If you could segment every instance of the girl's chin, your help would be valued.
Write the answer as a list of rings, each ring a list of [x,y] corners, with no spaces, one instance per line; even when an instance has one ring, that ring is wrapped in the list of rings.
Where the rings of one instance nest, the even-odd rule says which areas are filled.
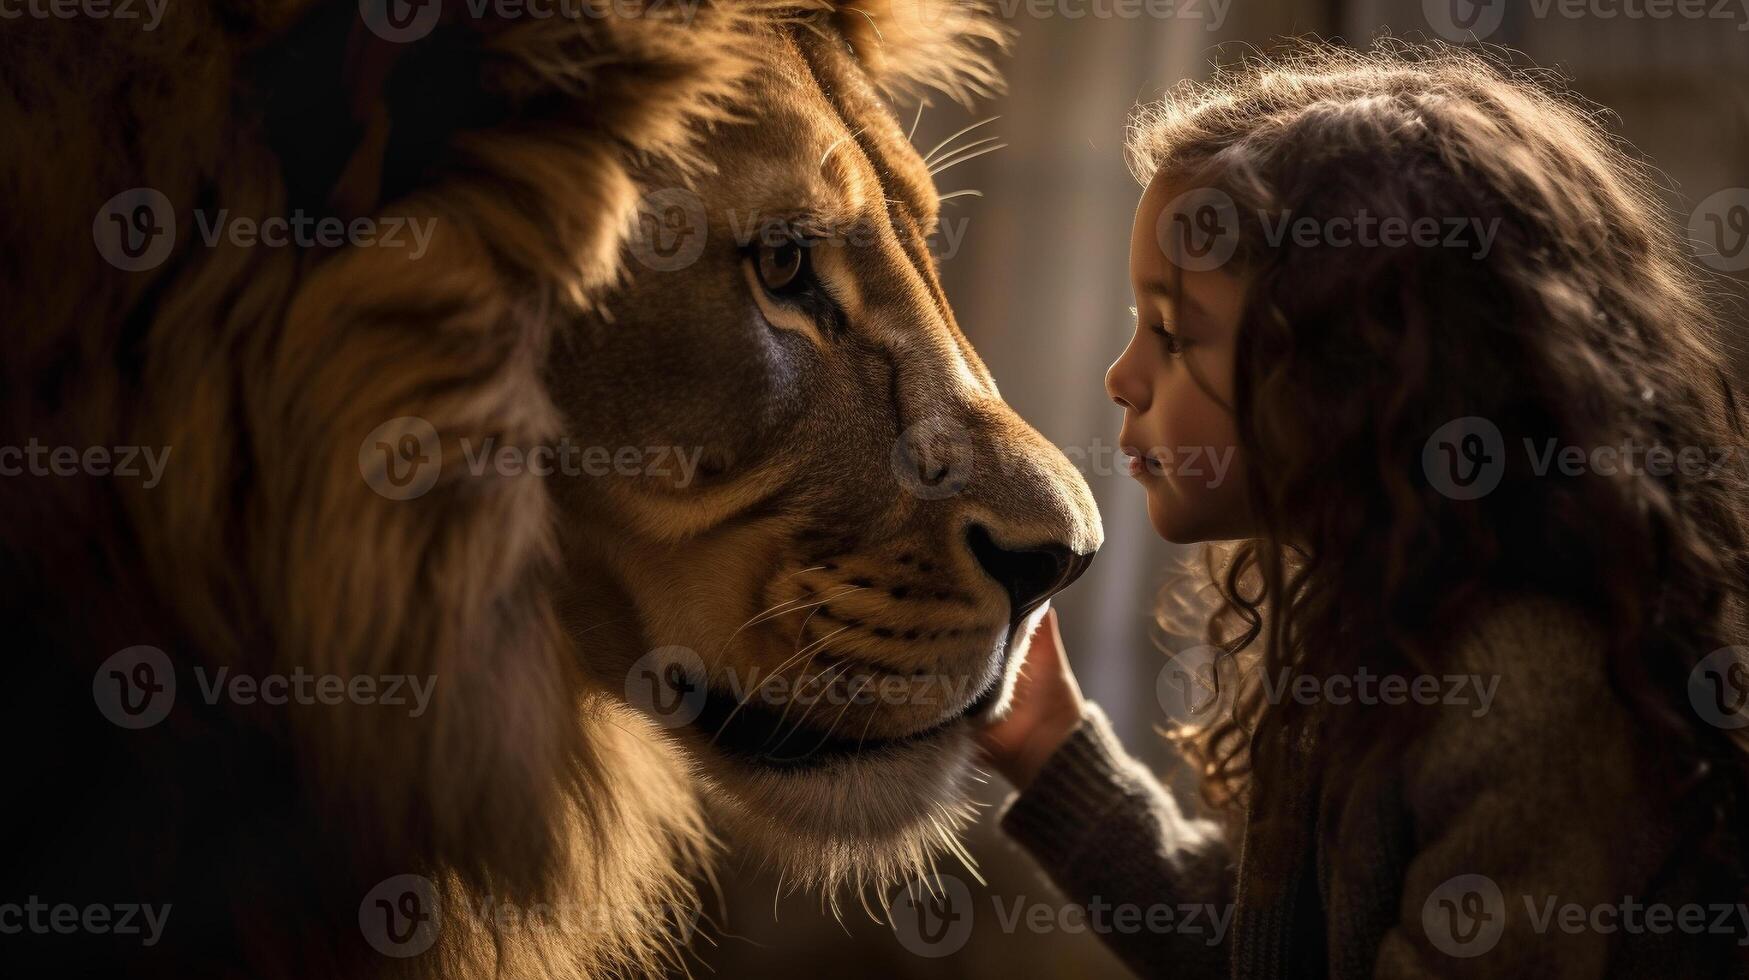
[[[1247,536],[1241,522],[1228,520],[1213,507],[1198,507],[1199,502],[1181,495],[1162,478],[1156,477],[1147,484],[1149,521],[1156,534],[1169,543],[1184,545],[1239,539]]]

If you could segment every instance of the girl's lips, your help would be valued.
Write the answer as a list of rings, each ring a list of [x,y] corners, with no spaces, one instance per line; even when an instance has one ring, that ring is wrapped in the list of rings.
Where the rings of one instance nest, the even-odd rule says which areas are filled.
[[[1145,455],[1141,450],[1132,446],[1124,445],[1119,447],[1126,457],[1126,472],[1130,477],[1139,478],[1149,472]]]

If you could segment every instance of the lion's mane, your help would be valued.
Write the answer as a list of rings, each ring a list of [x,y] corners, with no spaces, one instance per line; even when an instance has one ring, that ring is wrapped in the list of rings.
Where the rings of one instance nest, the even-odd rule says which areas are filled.
[[[160,485],[93,476],[0,479],[5,607],[18,639],[4,723],[15,751],[4,882],[50,901],[171,903],[162,943],[142,950],[136,937],[46,937],[11,948],[13,962],[179,976],[600,975],[650,972],[671,952],[672,910],[693,907],[688,878],[713,848],[690,772],[608,693],[594,688],[554,611],[554,512],[539,479],[466,479],[456,440],[529,445],[558,435],[560,421],[539,380],[552,325],[595,306],[614,286],[646,163],[697,166],[700,134],[754,108],[737,104],[739,86],[774,30],[839,30],[891,91],[923,84],[961,95],[995,81],[982,47],[996,31],[950,1],[930,32],[934,47],[882,47],[886,3],[804,9],[762,0],[704,3],[683,24],[653,4],[648,16],[494,22],[449,16],[425,41],[388,47],[358,30],[356,5],[234,1],[172,5],[154,32],[115,20],[11,22],[0,35],[0,123],[14,143],[0,167],[8,247],[0,277],[10,314],[2,391],[7,445],[167,447],[172,454]],[[202,242],[194,211],[258,219],[302,210],[434,220],[429,253],[415,263],[389,249],[253,248]],[[203,699],[198,681],[218,673],[434,676],[437,693],[421,718],[354,705],[267,707]],[[410,873],[435,882],[445,903],[438,952],[405,960],[382,956],[360,936],[359,903],[381,880]],[[387,500],[360,478],[359,439],[385,419],[423,417],[443,433],[444,477],[418,500]],[[137,732],[110,724],[92,706],[93,671],[113,652],[139,644],[168,652],[181,688],[163,722]],[[93,247],[92,217],[118,191],[152,187],[176,206],[179,245],[152,270],[118,270]],[[570,902],[587,908],[583,930],[490,929],[490,909]]]

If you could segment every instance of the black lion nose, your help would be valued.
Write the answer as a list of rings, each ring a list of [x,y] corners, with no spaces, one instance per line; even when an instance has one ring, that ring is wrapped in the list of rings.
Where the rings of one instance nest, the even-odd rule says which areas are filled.
[[[1093,554],[1077,555],[1066,546],[1050,543],[1012,550],[998,546],[984,526],[974,523],[967,527],[966,536],[968,547],[982,568],[1004,588],[1010,599],[1012,621],[1018,621],[1052,595],[1062,590],[1083,573],[1092,561]]]

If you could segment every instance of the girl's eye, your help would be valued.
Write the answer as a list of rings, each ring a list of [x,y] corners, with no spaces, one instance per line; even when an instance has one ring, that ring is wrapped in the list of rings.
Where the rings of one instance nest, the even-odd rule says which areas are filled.
[[[760,282],[770,292],[777,295],[795,291],[806,282],[805,273],[809,264],[808,251],[802,244],[792,239],[777,246],[759,244],[755,254],[755,265]]]
[[[1168,356],[1178,356],[1184,353],[1186,342],[1181,336],[1165,329],[1164,325],[1157,325],[1150,328],[1154,333],[1162,338],[1165,351]]]

